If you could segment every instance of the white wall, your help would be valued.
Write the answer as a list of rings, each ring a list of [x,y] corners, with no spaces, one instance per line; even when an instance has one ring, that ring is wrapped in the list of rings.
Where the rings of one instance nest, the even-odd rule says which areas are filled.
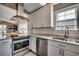
[[[10,22],[11,17],[15,15],[16,15],[16,10],[12,9],[2,5],[0,5],[0,20]],[[11,23],[13,23],[12,21]]]

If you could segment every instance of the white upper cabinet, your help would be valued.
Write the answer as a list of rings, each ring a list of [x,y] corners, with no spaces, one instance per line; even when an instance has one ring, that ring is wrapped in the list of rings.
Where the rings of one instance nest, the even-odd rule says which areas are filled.
[[[38,10],[32,13],[28,18],[32,27],[53,27],[53,4],[50,4],[46,5]]]

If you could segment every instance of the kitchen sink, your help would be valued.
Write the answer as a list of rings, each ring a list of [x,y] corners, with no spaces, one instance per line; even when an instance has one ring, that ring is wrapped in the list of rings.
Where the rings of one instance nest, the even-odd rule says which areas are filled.
[[[52,38],[55,39],[65,41],[67,41],[67,38],[59,38],[55,37],[57,38]]]
[[[74,41],[77,43],[79,43],[79,40],[78,39]]]
[[[54,37],[53,39],[58,40],[64,41],[68,42],[79,43],[79,39],[77,39],[65,38]]]

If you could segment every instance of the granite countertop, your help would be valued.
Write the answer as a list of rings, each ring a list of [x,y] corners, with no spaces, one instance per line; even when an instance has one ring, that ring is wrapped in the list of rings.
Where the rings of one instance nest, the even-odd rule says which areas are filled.
[[[23,36],[11,37],[0,37],[0,41],[10,39],[10,38],[14,41],[17,40],[26,39],[24,38],[29,38],[29,35],[25,36]]]
[[[49,40],[60,42],[65,43],[76,45],[78,45],[79,47],[79,43],[77,43],[74,41],[70,41],[70,40],[66,41],[58,39],[52,39],[56,36],[54,35],[47,35],[49,36],[45,35],[30,35],[33,36],[43,38]],[[67,38],[70,39],[72,40],[71,38]],[[73,39],[73,40],[77,40],[75,39]]]

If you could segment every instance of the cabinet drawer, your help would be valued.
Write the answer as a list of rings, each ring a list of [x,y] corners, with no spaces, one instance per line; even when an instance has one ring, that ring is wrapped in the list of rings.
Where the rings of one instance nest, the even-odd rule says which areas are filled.
[[[48,45],[48,56],[59,56],[59,48],[58,48],[54,46]]]
[[[29,49],[30,49],[34,52],[36,53],[36,37],[31,36],[29,40]]]
[[[57,46],[55,47],[65,48],[66,46],[66,45],[60,42],[58,42],[51,40],[53,41],[49,40],[48,41],[48,45]]]
[[[60,42],[55,41],[51,40],[53,41],[49,40],[48,41],[48,45],[57,46],[55,47],[63,48],[63,49],[71,51],[79,54],[79,46],[71,44]]]
[[[12,43],[10,41],[12,40],[2,40],[1,42],[0,40],[0,44]]]
[[[77,53],[72,52],[70,51],[64,50],[64,56],[79,56],[79,54]]]
[[[79,54],[79,46],[70,44],[67,44],[65,43],[66,48],[65,49],[70,51],[75,52]]]

